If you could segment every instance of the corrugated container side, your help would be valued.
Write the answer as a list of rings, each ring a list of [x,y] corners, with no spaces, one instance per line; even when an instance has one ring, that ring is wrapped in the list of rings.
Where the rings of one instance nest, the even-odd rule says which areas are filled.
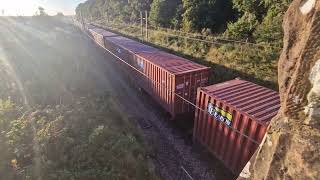
[[[189,104],[172,93],[176,93],[191,102],[195,103],[196,97],[196,91],[198,87],[207,86],[210,68],[197,64],[185,59],[164,52],[152,47],[140,43],[124,37],[119,36],[117,37],[105,37],[104,42],[106,48],[119,57],[131,65],[132,65],[145,75],[143,75],[129,68],[126,71],[132,74],[131,76],[135,78],[137,83],[147,92],[167,111],[171,114],[172,118],[179,114],[183,114],[189,112],[193,112],[194,108]]]
[[[190,112],[194,112],[194,107],[187,102],[181,98],[177,96],[178,95],[189,101],[195,104],[196,98],[196,92],[197,88],[203,86],[207,85],[210,69],[205,67],[201,69],[197,68],[192,71],[187,71],[178,73],[174,73],[165,68],[153,63],[149,56],[145,56],[146,54],[144,52],[144,56],[138,55],[135,56],[135,63],[137,67],[144,67],[141,69],[148,78],[147,83],[142,83],[141,86],[144,89],[155,98],[158,102],[166,111],[170,113],[173,119],[177,115],[186,113]],[[157,53],[149,53],[153,54],[152,58],[159,58],[153,55]]]
[[[234,174],[239,174],[254,153],[261,142],[265,134],[270,121],[277,113],[280,106],[279,96],[278,93],[268,89],[243,80],[235,80],[215,85],[204,88],[199,88],[197,95],[197,106],[206,111],[196,110],[194,125],[194,140],[199,142],[203,145],[214,155],[224,163],[226,167],[230,169]]]
[[[137,79],[141,79],[143,80],[141,81],[137,81],[141,87],[153,97],[154,97],[157,102],[167,111],[173,114],[173,110],[170,106],[174,103],[173,98],[174,97],[172,93],[170,93],[174,91],[173,85],[174,77],[175,76],[162,69],[146,60],[138,58],[141,61],[143,61],[143,66],[144,68],[142,70],[147,77],[142,77],[140,78],[138,75]],[[140,65],[136,65],[138,66],[142,66],[139,62]]]
[[[133,64],[134,56],[134,54],[129,51],[121,46],[119,45],[119,41],[123,41],[128,42],[128,39],[124,37],[120,36],[116,37],[105,37],[104,39],[104,43],[105,47],[117,56],[124,60],[125,61],[130,64]]]

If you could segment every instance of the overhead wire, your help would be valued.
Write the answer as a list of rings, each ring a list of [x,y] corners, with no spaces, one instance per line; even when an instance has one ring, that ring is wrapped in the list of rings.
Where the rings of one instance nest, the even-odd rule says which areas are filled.
[[[237,40],[222,38],[218,37],[210,36],[194,33],[186,32],[178,30],[173,29],[169,29],[160,27],[155,27],[157,26],[149,25],[152,27],[156,29],[160,29],[164,31],[171,31],[185,34],[194,36],[195,37],[202,37],[208,39],[208,38],[210,39],[226,41],[231,42],[247,44],[256,45],[260,45],[258,44],[246,41]]]
[[[218,37],[211,36],[199,34],[197,33],[192,33],[178,30],[165,28],[153,26],[154,25],[150,25],[148,26],[152,27],[156,29],[159,29],[167,32],[170,31],[181,33],[194,36],[195,37],[202,37],[208,39],[212,39],[217,40],[230,42],[243,44],[247,44],[257,46],[272,46],[270,45],[264,44],[252,43],[254,42],[249,42],[246,40],[240,40],[230,39]],[[276,43],[268,43],[274,45],[278,43]]]
[[[194,36],[195,37],[202,37],[207,39],[211,39],[230,42],[236,43],[245,44],[256,46],[269,46],[271,45],[263,44],[259,44],[255,43],[242,40],[229,39],[225,38],[210,36],[194,33],[186,32],[178,30],[165,28],[153,26],[154,25],[148,25],[156,29],[159,29],[165,31],[171,31],[185,34]],[[268,43],[271,44],[277,44],[275,43]]]
[[[159,27],[156,27],[152,25],[149,25],[149,27],[153,27],[153,29],[147,29],[160,34],[164,34],[173,37],[177,37],[192,40],[202,42],[219,45],[223,45],[232,43],[237,44],[244,44],[259,47],[269,47],[280,48],[278,47],[273,45],[276,45],[276,43],[263,44],[259,44],[251,42],[239,40],[228,39],[219,37],[209,36],[204,35],[200,34],[190,33],[177,30],[168,29]],[[141,28],[140,26],[134,25],[117,24],[113,24],[113,25],[123,27],[137,28]],[[193,37],[183,36],[171,33],[168,32],[168,30],[181,33],[191,35],[195,37]],[[208,39],[213,39],[212,41],[203,39],[196,38],[196,37],[200,37],[198,36]],[[219,41],[223,41],[228,42],[230,43],[216,42]],[[162,31],[159,31],[159,29],[162,29]]]

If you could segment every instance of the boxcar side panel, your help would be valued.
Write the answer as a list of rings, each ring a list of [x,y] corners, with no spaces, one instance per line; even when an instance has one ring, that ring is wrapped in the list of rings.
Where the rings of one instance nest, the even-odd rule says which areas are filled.
[[[247,114],[210,94],[208,94],[207,90],[203,88],[198,88],[197,97],[197,105],[201,110],[197,109],[195,113],[194,130],[193,140],[199,142],[204,146],[213,154],[225,164],[232,172],[236,174],[240,173],[261,142],[266,132],[269,123],[262,123],[251,117]],[[220,97],[230,97],[238,93],[231,88],[225,93],[221,93]],[[266,110],[260,110],[262,114],[268,111]],[[234,96],[235,100],[239,99],[237,97],[242,95]],[[227,121],[226,117],[230,118],[231,122]],[[255,88],[254,86],[250,86],[250,88]],[[277,105],[272,107],[276,109]],[[265,105],[267,103],[259,103]],[[274,96],[273,99],[278,97]],[[247,97],[241,97],[245,99]],[[243,88],[239,86],[239,88]]]

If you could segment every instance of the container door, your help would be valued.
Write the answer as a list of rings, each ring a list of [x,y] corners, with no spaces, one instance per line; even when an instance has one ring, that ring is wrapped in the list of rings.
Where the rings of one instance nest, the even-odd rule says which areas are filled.
[[[175,110],[177,114],[183,113],[194,112],[194,108],[192,104],[191,104],[186,101],[189,101],[194,104],[196,103],[196,96],[198,87],[202,87],[207,85],[208,81],[208,74],[209,76],[208,70],[204,70],[202,71],[198,71],[180,75],[176,77],[176,93],[181,97],[176,97]]]
[[[187,105],[188,105],[185,101],[184,99],[188,99],[189,94],[188,93],[187,89],[190,84],[190,76],[182,75],[178,75],[180,76],[176,76],[175,83],[175,92],[176,94],[174,100],[175,98],[175,103],[174,108],[175,106],[174,110],[176,115],[184,113],[186,111],[184,111]]]

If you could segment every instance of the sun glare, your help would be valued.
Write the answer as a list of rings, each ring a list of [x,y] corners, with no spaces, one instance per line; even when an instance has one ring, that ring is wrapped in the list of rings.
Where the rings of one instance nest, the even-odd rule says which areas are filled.
[[[29,16],[34,15],[37,11],[39,6],[44,7],[46,12],[50,15],[54,15],[58,12],[62,12],[66,14],[74,14],[75,2],[81,2],[81,0],[73,1],[65,1],[61,0],[57,1],[41,0],[0,0],[0,16],[4,16],[2,15],[9,16]]]
[[[38,5],[39,7],[39,2],[41,1],[33,0],[0,0],[0,14],[3,15],[15,16],[18,15],[33,15],[37,10]]]

